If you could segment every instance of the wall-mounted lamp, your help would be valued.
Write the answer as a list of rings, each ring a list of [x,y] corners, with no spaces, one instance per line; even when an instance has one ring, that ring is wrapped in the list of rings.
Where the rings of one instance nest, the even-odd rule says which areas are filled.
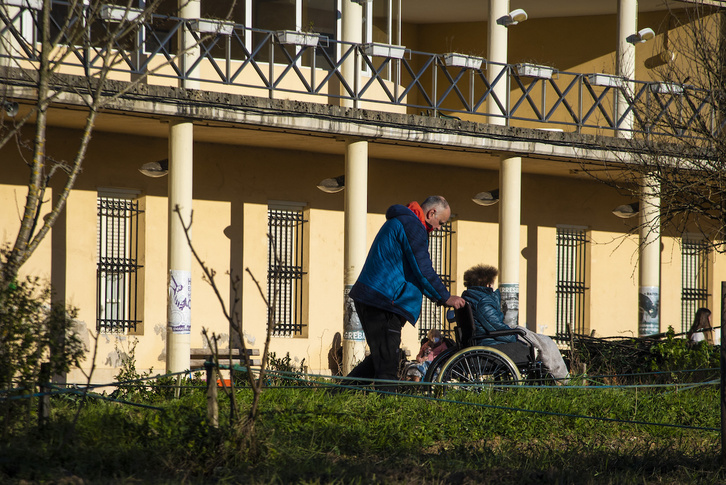
[[[3,108],[8,116],[13,117],[14,117],[18,114],[19,110],[19,104],[16,102],[5,101],[1,104],[3,104]]]
[[[321,191],[328,193],[335,193],[339,192],[343,190],[345,186],[345,177],[346,176],[342,175],[337,177],[331,178],[327,178],[321,181],[317,186]]]
[[[472,199],[472,201],[479,205],[486,206],[490,206],[496,204],[499,200],[499,189],[495,189],[487,192],[481,192],[475,195]]]
[[[502,25],[506,27],[513,25],[515,25],[528,19],[527,13],[522,9],[515,9],[508,14],[504,16],[497,19],[497,24]]]
[[[164,176],[168,174],[168,159],[158,160],[160,161],[148,162],[142,165],[139,169],[141,173],[149,177],[156,178]]]
[[[637,43],[642,43],[652,39],[655,37],[655,32],[650,28],[644,28],[639,31],[635,34],[630,35],[626,38],[627,42],[634,44]]]
[[[636,202],[631,204],[621,205],[615,208],[612,213],[618,217],[623,218],[630,218],[638,215],[639,211],[639,204],[640,203]]]

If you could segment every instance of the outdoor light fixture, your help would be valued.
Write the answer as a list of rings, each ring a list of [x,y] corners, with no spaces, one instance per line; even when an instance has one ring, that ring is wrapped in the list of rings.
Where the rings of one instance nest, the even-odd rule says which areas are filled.
[[[626,40],[633,44],[638,43],[642,43],[652,39],[655,37],[655,32],[650,28],[644,28],[639,31],[635,34],[628,36]]]
[[[5,101],[1,104],[3,104],[3,108],[8,116],[13,117],[14,117],[18,114],[19,110],[19,104],[16,102]]]
[[[487,192],[481,192],[475,195],[472,200],[479,205],[486,206],[490,206],[496,204],[499,200],[499,189],[495,189]]]
[[[345,176],[341,175],[333,178],[327,178],[321,181],[317,186],[321,191],[328,193],[335,193],[339,192],[343,190],[345,186]]]
[[[149,177],[156,178],[164,176],[168,174],[168,159],[158,160],[160,161],[148,162],[142,165],[139,169],[141,173]]]
[[[515,25],[528,19],[527,13],[522,9],[515,9],[508,14],[504,16],[497,19],[497,23],[506,27],[513,25]]]
[[[612,213],[618,217],[623,218],[630,218],[638,215],[639,211],[639,204],[640,203],[636,202],[631,204],[621,205],[615,208]]]

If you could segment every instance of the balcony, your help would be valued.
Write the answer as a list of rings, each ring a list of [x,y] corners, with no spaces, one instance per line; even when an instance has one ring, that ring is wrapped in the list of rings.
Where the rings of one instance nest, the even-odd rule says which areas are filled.
[[[151,14],[112,47],[115,58],[110,78],[125,81],[143,78],[146,84],[172,86],[190,82],[201,90],[279,99],[291,99],[313,103],[344,105],[395,113],[454,117],[468,121],[580,133],[613,135],[617,132],[673,135],[672,126],[677,123],[680,136],[697,136],[696,126],[719,130],[708,92],[689,86],[627,80],[602,74],[565,72],[544,66],[498,64],[480,59],[462,66],[453,62],[453,54],[419,52],[398,46],[339,42],[324,36],[316,36],[314,42],[292,41],[292,33],[258,30],[227,22],[208,29],[205,19],[187,20]],[[103,67],[105,51],[102,43],[91,40],[83,47],[66,39],[66,44],[57,47],[68,51],[57,71],[89,77],[97,76]],[[0,15],[0,35],[11,36],[19,47],[1,55],[8,65],[32,68],[39,59],[39,44],[18,27],[22,8],[15,17]],[[184,31],[189,32],[200,46],[182,57],[176,50],[174,38]],[[343,67],[352,61],[361,68],[360,75],[345,76]]]

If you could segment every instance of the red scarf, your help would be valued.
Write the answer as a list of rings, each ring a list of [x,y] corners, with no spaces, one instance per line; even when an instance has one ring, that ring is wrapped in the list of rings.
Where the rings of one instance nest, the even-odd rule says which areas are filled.
[[[424,212],[418,202],[414,201],[406,205],[419,219],[428,233],[432,232],[433,229],[426,221]]]

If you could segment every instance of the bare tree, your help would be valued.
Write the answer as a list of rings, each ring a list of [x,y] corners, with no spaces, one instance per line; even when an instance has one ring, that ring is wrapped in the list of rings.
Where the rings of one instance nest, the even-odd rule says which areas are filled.
[[[686,232],[702,234],[707,245],[721,252],[726,251],[723,241],[726,236],[726,138],[724,132],[726,117],[726,57],[724,9],[708,5],[714,2],[695,2],[687,8],[669,11],[666,19],[658,30],[663,33],[661,45],[655,44],[655,54],[644,62],[658,81],[647,83],[636,83],[628,93],[636,133],[624,143],[620,163],[600,165],[597,169],[584,167],[591,175],[637,200],[645,191],[660,197],[660,226],[662,231],[677,235]]]
[[[179,15],[184,4],[165,0],[147,0],[142,8],[133,8],[137,0],[68,0],[64,3],[42,0],[42,8],[38,10],[0,5],[0,68],[6,76],[12,71],[35,89],[38,96],[18,120],[0,115],[0,149],[13,142],[17,144],[28,170],[28,189],[17,236],[0,254],[0,286],[5,287],[14,281],[20,268],[31,256],[53,226],[81,172],[96,121],[101,111],[140,83],[145,82],[147,75],[171,63],[205,39],[197,34],[195,44],[177,48],[176,57],[166,56],[166,61],[111,93],[106,89],[112,72],[132,54],[144,48],[139,43],[139,31],[154,32],[149,28],[158,9],[163,6],[165,18]],[[80,134],[74,158],[60,161],[47,152],[48,111],[70,93],[83,100],[86,113],[85,122]],[[74,56],[85,59],[93,56],[96,65],[81,79],[81,84],[68,82],[68,78],[63,76],[65,62]],[[45,192],[54,177],[63,177],[56,197],[45,218],[40,218]],[[8,96],[9,88],[6,84],[0,95],[1,105],[11,112],[18,107]],[[236,2],[230,1],[226,19],[230,16]],[[31,29],[23,29],[23,22],[29,22]],[[25,6],[39,2],[25,0]],[[26,38],[28,30],[32,31],[31,39]]]

